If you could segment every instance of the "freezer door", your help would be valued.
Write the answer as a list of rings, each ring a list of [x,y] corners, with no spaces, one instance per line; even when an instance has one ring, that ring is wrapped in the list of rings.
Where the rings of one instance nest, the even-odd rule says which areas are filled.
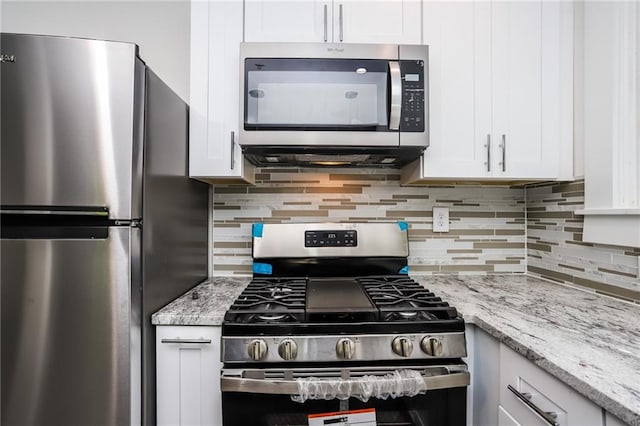
[[[143,73],[136,72],[139,64],[135,44],[69,38],[31,35],[1,34],[0,39],[1,53],[14,59],[0,64],[1,70],[1,205],[25,206],[108,207],[111,219],[124,219],[141,217],[133,209],[139,205],[131,200],[136,166],[141,165],[139,150],[141,138],[139,120],[142,113],[142,104],[134,101],[137,81]]]
[[[1,424],[26,426],[45,425],[113,425],[140,424],[140,345],[139,316],[130,306],[139,302],[139,280],[131,277],[139,271],[138,258],[129,254],[139,246],[139,230],[125,227],[109,228],[109,237],[105,239],[81,240],[75,239],[1,239],[1,404]]]

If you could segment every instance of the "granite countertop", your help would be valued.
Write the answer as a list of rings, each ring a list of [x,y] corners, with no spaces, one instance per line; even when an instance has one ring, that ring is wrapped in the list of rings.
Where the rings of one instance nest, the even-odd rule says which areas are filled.
[[[640,426],[640,306],[524,275],[493,275],[489,276],[417,276],[413,278],[456,307],[468,323],[476,325],[605,409],[631,425]],[[249,281],[251,277],[213,277],[185,294],[153,315],[152,322],[157,325],[220,325],[225,311]],[[198,298],[193,298],[194,292],[198,293]]]

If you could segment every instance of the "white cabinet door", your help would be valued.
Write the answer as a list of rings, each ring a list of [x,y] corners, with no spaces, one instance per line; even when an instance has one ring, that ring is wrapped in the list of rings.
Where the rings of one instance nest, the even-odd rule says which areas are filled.
[[[605,426],[624,426],[626,423],[621,420],[615,416],[608,412],[605,412]]]
[[[222,365],[220,361],[220,344],[221,328],[210,326],[156,326],[157,425],[186,425],[217,426],[222,425],[221,396],[219,383]]]
[[[494,157],[497,161],[497,176],[524,179],[551,179],[559,177],[560,147],[567,130],[564,126],[571,126],[571,115],[565,111],[566,106],[563,101],[568,95],[571,100],[572,77],[564,78],[563,59],[571,59],[572,48],[565,43],[571,39],[572,27],[564,25],[563,6],[561,2],[531,1],[527,2],[492,2],[492,83],[493,91],[492,102],[493,120],[492,133],[496,139]]]
[[[421,0],[383,0],[373,1],[351,0],[334,0],[333,5],[333,42],[363,43],[421,44]]]
[[[191,5],[191,27],[190,140],[189,163],[190,176],[205,180],[228,179],[237,179],[249,182],[253,180],[253,168],[244,161],[237,139],[239,120],[239,44],[242,40],[243,8],[241,2],[231,0],[210,2],[193,1]]]
[[[569,2],[530,1],[526,2],[486,2],[480,1],[458,2],[425,1],[423,6],[424,40],[430,51],[430,145],[424,155],[422,175],[412,173],[411,178],[417,180],[425,179],[539,180],[573,177],[573,135],[572,130],[573,74],[573,5]]]
[[[491,129],[491,110],[488,106],[491,101],[491,39],[490,24],[491,4],[486,2],[456,2],[426,1],[423,6],[424,44],[429,45],[429,100],[430,122],[430,145],[424,153],[425,175],[434,178],[447,178],[451,177],[472,178],[492,176],[488,149]]]
[[[421,0],[375,0],[371,1],[355,0],[332,1],[302,0],[245,0],[245,24],[244,41],[249,42],[327,42],[421,44]]]
[[[290,0],[286,1],[274,0],[245,0],[245,28],[244,41],[249,42],[330,42],[332,38],[332,1],[304,0]]]
[[[548,423],[512,391],[508,389],[508,384],[542,411],[555,413],[557,422],[561,426],[602,426],[603,413],[600,407],[580,395],[570,388],[503,344],[500,346],[500,406],[518,423],[524,425],[548,425]]]

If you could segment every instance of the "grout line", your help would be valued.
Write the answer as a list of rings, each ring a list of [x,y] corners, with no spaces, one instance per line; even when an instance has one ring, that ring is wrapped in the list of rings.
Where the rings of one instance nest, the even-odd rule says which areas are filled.
[[[524,249],[524,262],[525,274],[528,273],[528,262],[529,258],[528,249],[528,210],[527,189],[526,184],[523,189],[524,191]]]

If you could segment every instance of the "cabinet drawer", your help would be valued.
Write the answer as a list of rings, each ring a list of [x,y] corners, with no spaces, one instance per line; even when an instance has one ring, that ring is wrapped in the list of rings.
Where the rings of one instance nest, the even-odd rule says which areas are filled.
[[[555,419],[549,418],[561,426],[587,426],[592,425],[603,426],[602,409],[560,381],[544,371],[525,358],[504,345],[500,346],[500,405],[510,416],[515,422],[525,425],[547,425],[551,424],[526,403],[522,398],[527,399],[534,405],[544,412],[555,413]],[[518,397],[517,393],[523,396]]]
[[[519,422],[515,420],[513,416],[509,413],[500,405],[498,407],[498,426],[522,426]]]

